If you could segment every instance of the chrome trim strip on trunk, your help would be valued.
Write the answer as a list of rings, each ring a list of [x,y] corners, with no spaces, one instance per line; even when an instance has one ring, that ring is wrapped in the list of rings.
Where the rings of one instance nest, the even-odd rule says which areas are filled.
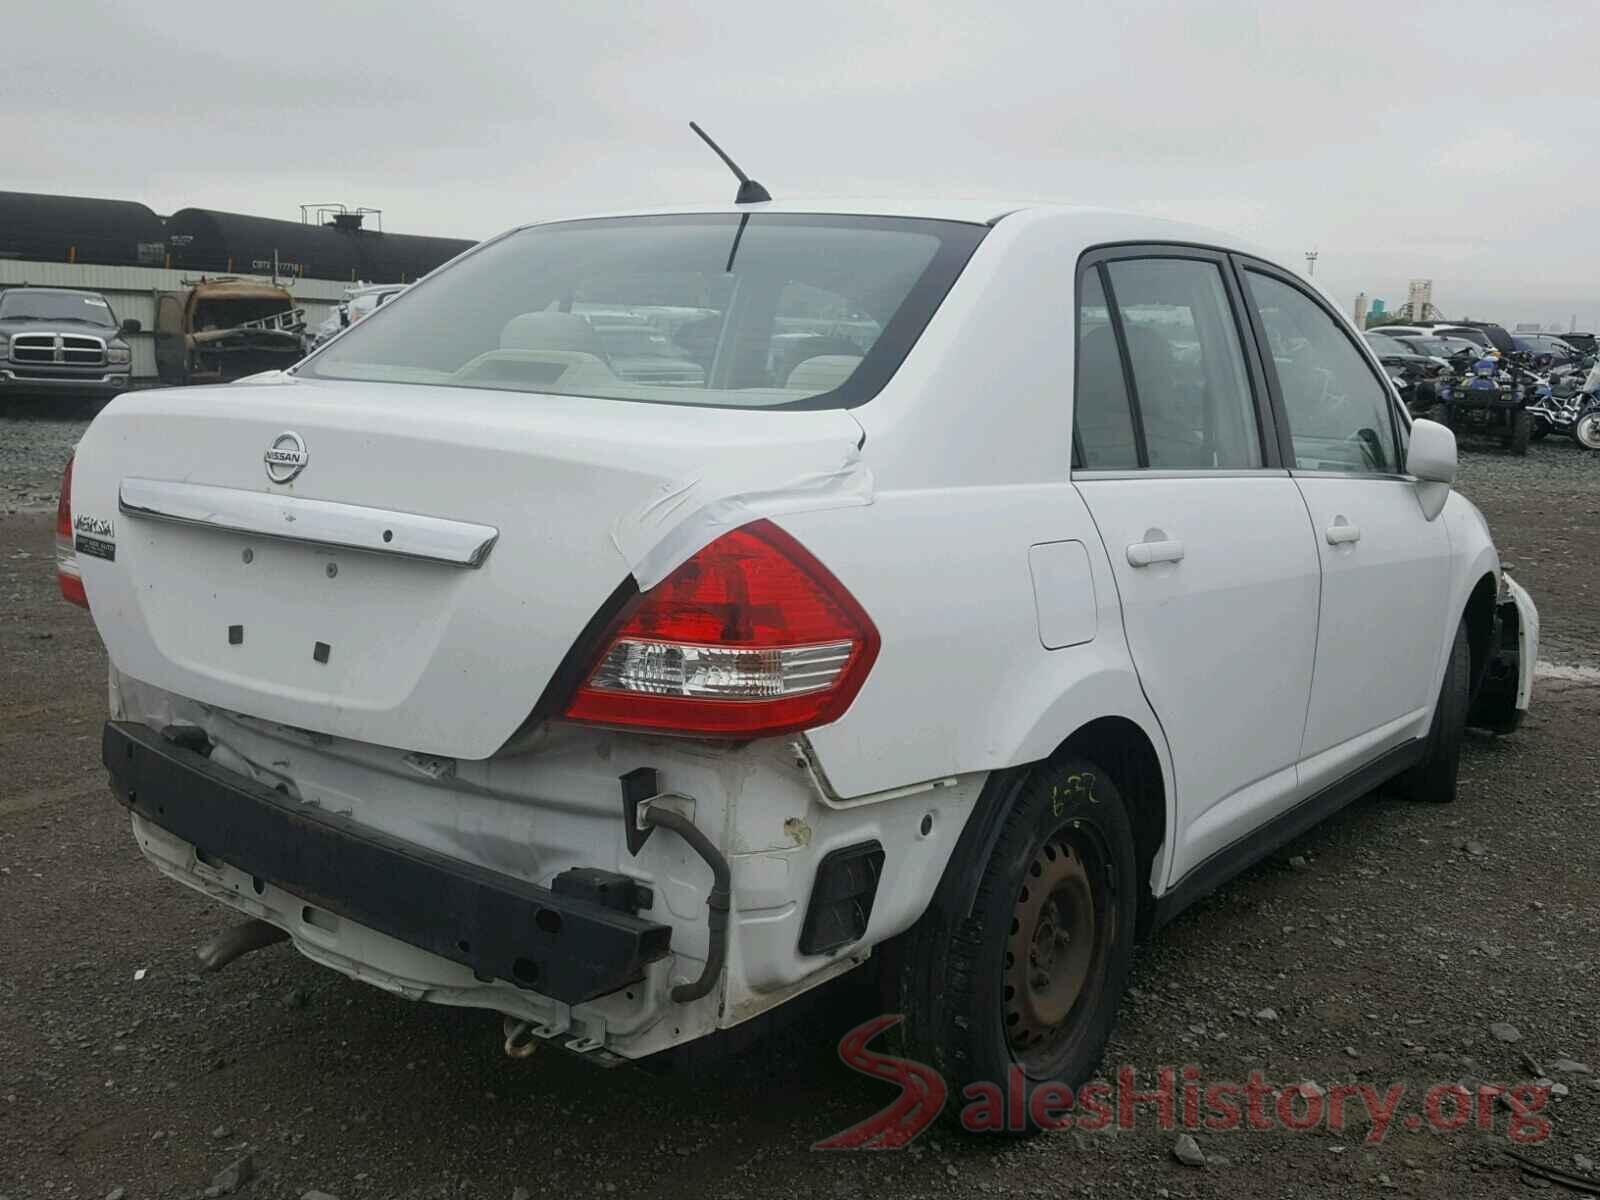
[[[322,500],[171,481],[125,478],[119,488],[119,510],[128,516],[203,527],[294,542],[442,563],[472,569],[482,566],[499,535],[494,526]]]

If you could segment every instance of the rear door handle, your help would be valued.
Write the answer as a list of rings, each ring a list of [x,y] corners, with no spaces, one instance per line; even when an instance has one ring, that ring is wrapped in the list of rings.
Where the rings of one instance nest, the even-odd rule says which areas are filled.
[[[1335,518],[1334,522],[1326,529],[1325,533],[1327,542],[1331,545],[1351,544],[1360,540],[1361,534],[1360,527],[1350,523],[1343,516]]]
[[[1184,546],[1180,540],[1170,539],[1139,542],[1128,545],[1126,551],[1128,562],[1134,567],[1142,567],[1158,562],[1180,562],[1184,556]]]

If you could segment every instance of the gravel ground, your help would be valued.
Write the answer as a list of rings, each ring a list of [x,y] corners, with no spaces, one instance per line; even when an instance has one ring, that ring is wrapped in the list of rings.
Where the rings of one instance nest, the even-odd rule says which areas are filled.
[[[1,753],[8,768],[0,797],[0,1198],[198,1197],[244,1156],[253,1172],[238,1194],[272,1200],[317,1189],[346,1199],[649,1195],[696,1197],[1038,1196],[1307,1197],[1366,1191],[1406,1196],[1503,1197],[1528,1187],[1508,1157],[1504,1109],[1490,1131],[1408,1129],[1426,1086],[1460,1080],[1517,1083],[1544,1071],[1569,1094],[1549,1101],[1550,1138],[1523,1152],[1569,1169],[1600,1157],[1600,1074],[1600,1036],[1593,1005],[1600,962],[1599,758],[1587,733],[1600,715],[1600,687],[1581,681],[1542,679],[1532,717],[1517,736],[1469,738],[1459,803],[1442,810],[1375,795],[1351,807],[1189,912],[1144,949],[1104,1070],[1195,1064],[1207,1083],[1261,1072],[1271,1081],[1410,1086],[1388,1136],[1369,1146],[1362,1125],[1340,1133],[1200,1132],[1205,1168],[1181,1166],[1148,1104],[1131,1131],[1065,1132],[1015,1144],[928,1134],[904,1154],[817,1154],[809,1145],[880,1108],[891,1090],[842,1068],[831,1046],[866,1010],[847,998],[735,1061],[691,1076],[601,1070],[552,1052],[518,1063],[502,1056],[496,1019],[407,1003],[318,969],[285,947],[270,948],[204,980],[192,973],[192,947],[229,922],[222,912],[143,865],[96,761],[104,701],[104,657],[87,616],[54,597],[50,512],[61,463],[82,422],[0,422]],[[1562,664],[1600,664],[1593,590],[1600,585],[1598,461],[1553,441],[1521,461],[1464,450],[1461,487],[1484,509],[1505,556],[1542,606],[1546,658]],[[1516,1026],[1516,1043],[1495,1037],[1495,1022]]]
[[[33,419],[0,417],[0,514],[55,505],[58,496],[61,476],[67,458],[89,423],[87,418],[41,418]]]

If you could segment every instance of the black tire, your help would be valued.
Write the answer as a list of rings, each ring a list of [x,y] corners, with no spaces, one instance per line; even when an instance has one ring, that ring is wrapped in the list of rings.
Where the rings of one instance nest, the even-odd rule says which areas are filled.
[[[1076,757],[1064,757],[1039,765],[1014,793],[984,861],[973,861],[983,848],[958,847],[941,888],[953,881],[969,896],[946,924],[926,917],[908,944],[898,977],[908,1051],[944,1074],[949,1090],[944,1116],[959,1121],[967,1085],[993,1083],[1004,1092],[1014,1067],[1021,1067],[1029,1094],[1035,1084],[1056,1080],[1076,1089],[1094,1074],[1110,1034],[1131,964],[1139,899],[1134,832],[1115,783],[1100,767]],[[1038,1133],[1030,1118],[1009,1134]]]
[[[1455,428],[1451,419],[1451,410],[1450,405],[1443,403],[1438,403],[1429,411],[1427,418],[1450,429]]]
[[[1434,803],[1450,803],[1456,799],[1460,753],[1470,701],[1471,676],[1471,655],[1464,620],[1457,629],[1426,743],[1425,758],[1402,777],[1402,788],[1412,799]]]
[[[1553,428],[1545,418],[1535,418],[1530,434],[1530,440],[1534,442],[1540,441],[1547,437]]]
[[[1532,415],[1525,409],[1519,409],[1511,414],[1509,432],[1505,440],[1506,445],[1514,455],[1525,456],[1528,450],[1532,427]]]

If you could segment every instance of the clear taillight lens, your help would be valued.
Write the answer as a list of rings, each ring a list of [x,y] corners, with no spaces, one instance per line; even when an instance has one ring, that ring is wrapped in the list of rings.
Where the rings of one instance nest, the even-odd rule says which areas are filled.
[[[625,607],[603,640],[601,652],[565,711],[569,719],[689,735],[751,737],[813,727],[838,719],[853,699],[877,654],[879,639],[871,620],[835,577],[790,536],[764,519],[723,535]]]

